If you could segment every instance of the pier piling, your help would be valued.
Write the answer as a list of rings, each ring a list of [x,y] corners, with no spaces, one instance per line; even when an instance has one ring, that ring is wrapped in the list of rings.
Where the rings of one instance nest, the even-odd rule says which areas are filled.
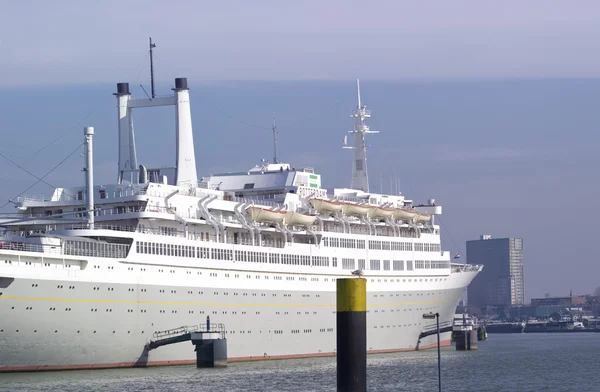
[[[466,351],[477,350],[478,346],[478,333],[476,329],[474,330],[468,330],[457,333],[455,337],[455,345],[457,351]]]
[[[336,321],[337,333],[337,392],[366,392],[366,279],[362,278],[337,279],[336,294],[336,303],[337,317]]]
[[[477,330],[477,337],[479,341],[487,340],[487,333],[485,325],[481,325]]]

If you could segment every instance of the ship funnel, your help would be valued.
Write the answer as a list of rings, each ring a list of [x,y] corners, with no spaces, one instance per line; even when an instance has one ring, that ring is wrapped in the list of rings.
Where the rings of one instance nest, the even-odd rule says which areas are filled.
[[[119,139],[118,174],[118,183],[129,182],[133,183],[136,179],[137,162],[132,115],[130,104],[131,97],[129,87],[129,83],[117,83],[117,93],[113,94],[117,97],[118,105],[118,117]]]
[[[145,183],[149,181],[155,181],[163,175],[159,169],[155,179],[145,168],[138,166],[136,154],[133,121],[132,110],[140,108],[147,108],[163,106],[175,106],[176,112],[176,170],[174,179],[169,178],[168,183],[174,185],[197,186],[197,174],[196,169],[188,86],[186,78],[175,78],[174,94],[169,96],[135,99],[131,96],[128,83],[118,83],[116,95],[118,103],[118,115],[119,137],[118,183]],[[151,170],[152,173],[157,170]]]
[[[129,83],[117,83],[117,91],[116,95],[128,95],[130,94],[129,87]]]
[[[189,100],[189,91],[187,83],[187,78],[176,78],[174,91],[176,95],[176,163],[177,169],[175,183],[178,185],[188,185],[197,186],[197,177],[194,146],[192,128],[190,103]]]
[[[148,173],[146,167],[143,165],[139,165],[139,182],[140,184],[144,184],[148,182]]]
[[[94,229],[94,190],[93,157],[93,143],[94,127],[85,127],[84,130],[85,153],[86,163],[84,171],[85,171],[86,185],[86,196],[88,224],[89,229]]]
[[[188,89],[187,80],[187,78],[176,78],[175,81],[175,89]]]

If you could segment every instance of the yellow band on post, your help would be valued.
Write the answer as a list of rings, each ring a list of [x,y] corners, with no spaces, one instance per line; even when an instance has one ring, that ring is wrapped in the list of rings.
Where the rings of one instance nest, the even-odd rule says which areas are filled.
[[[336,302],[337,312],[366,312],[366,279],[362,278],[348,278],[337,280]]]

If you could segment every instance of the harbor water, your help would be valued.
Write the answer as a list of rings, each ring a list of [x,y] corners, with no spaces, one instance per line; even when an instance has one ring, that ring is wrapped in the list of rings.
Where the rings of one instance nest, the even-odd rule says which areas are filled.
[[[600,377],[597,360],[600,347],[600,333],[564,334],[540,334],[498,334],[479,344],[479,351],[458,352],[452,347],[442,348],[442,382],[444,391],[511,391],[600,392]],[[223,369],[199,369],[189,366],[131,369],[0,374],[0,391],[74,391],[171,391],[175,392],[210,391],[336,391],[336,361],[334,357],[308,359],[234,363]],[[437,390],[437,350],[368,356],[368,391],[400,391],[421,392]]]

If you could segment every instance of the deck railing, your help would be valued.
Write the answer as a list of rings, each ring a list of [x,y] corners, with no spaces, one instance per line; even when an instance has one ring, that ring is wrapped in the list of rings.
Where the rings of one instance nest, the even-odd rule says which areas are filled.
[[[463,272],[467,272],[478,271],[480,270],[482,266],[481,265],[471,264],[461,264],[453,263],[452,262],[451,267],[453,273]]]

